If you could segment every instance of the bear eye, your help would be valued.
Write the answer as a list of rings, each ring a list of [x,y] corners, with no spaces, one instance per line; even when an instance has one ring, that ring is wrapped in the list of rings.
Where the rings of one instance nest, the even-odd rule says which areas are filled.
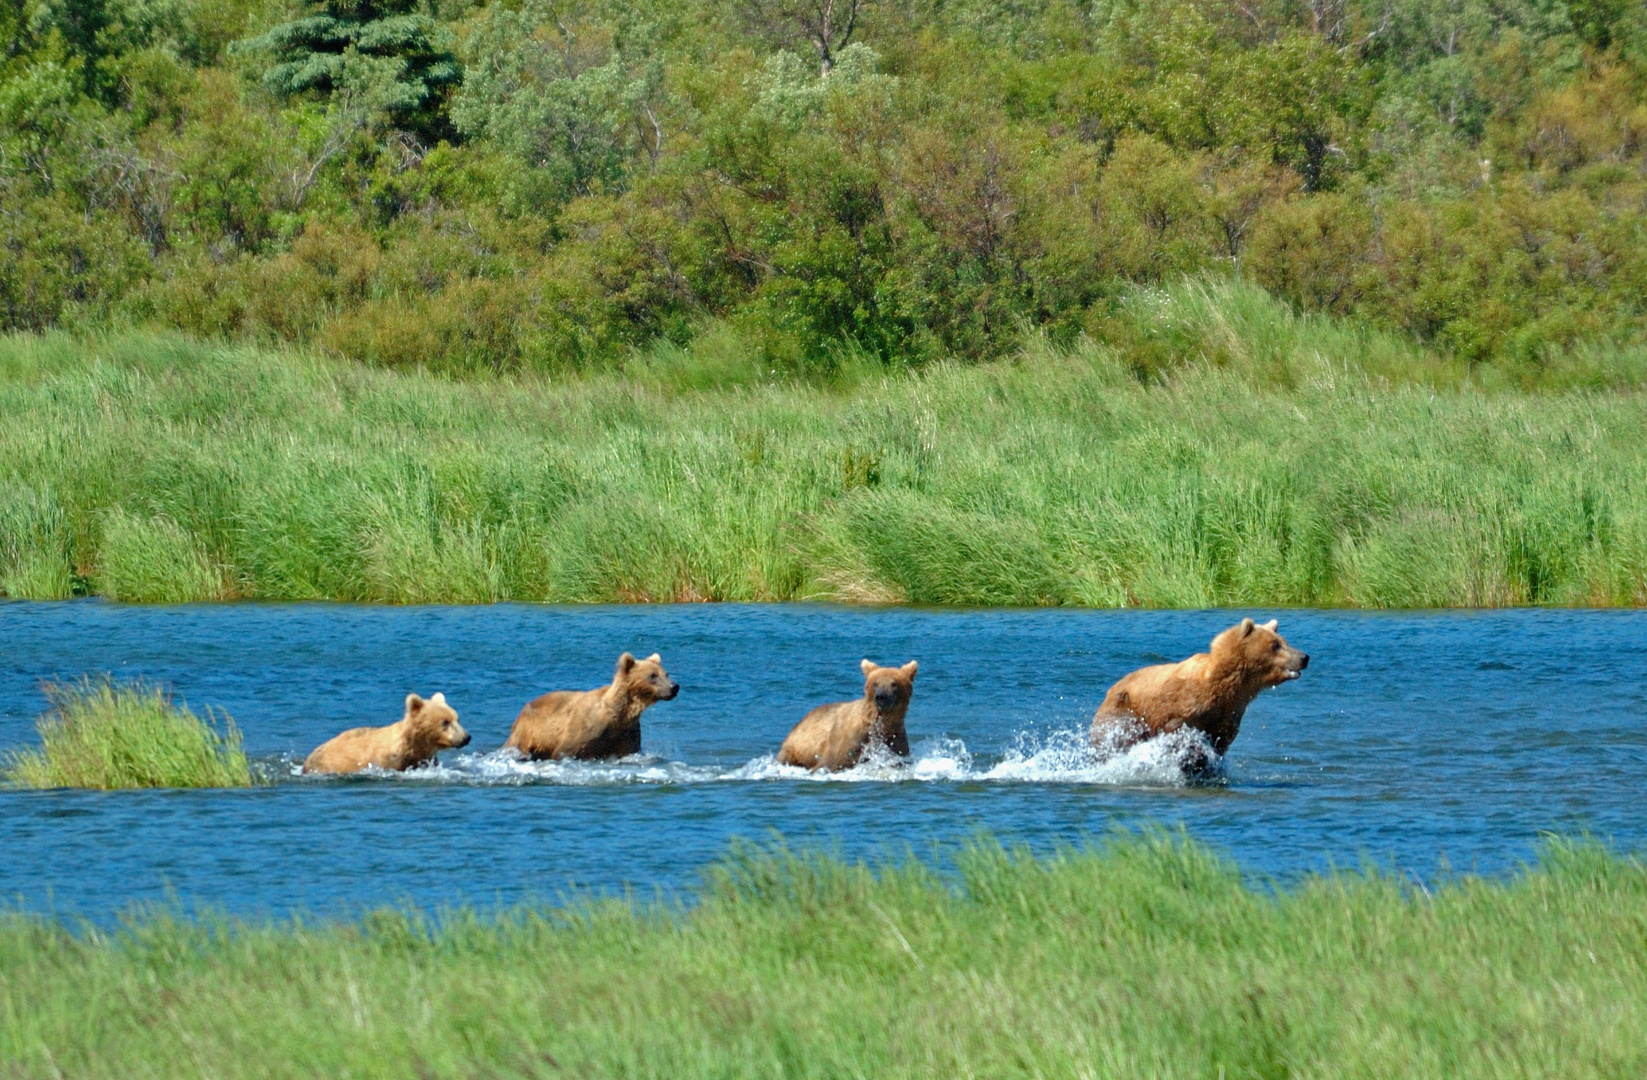
[[[1271,647],[1272,651],[1279,651],[1280,645],[1280,641],[1273,641]]]

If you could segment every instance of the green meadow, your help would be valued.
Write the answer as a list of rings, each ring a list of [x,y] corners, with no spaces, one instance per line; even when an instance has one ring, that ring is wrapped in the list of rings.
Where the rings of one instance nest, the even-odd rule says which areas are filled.
[[[566,907],[447,913],[437,920],[386,909],[354,921],[250,924],[143,913],[112,932],[15,917],[0,923],[0,1065],[10,1077],[420,1077],[1212,1077],[1571,1078],[1640,1076],[1647,1067],[1646,868],[1596,846],[1552,841],[1537,864],[1501,881],[1461,878],[1427,888],[1382,872],[1337,872],[1279,887],[1249,885],[1232,864],[1184,838],[1150,834],[1040,860],[984,841],[959,854],[942,877],[916,861],[877,870],[774,849],[742,850],[711,872],[693,904],[587,901]]]
[[[1131,293],[1100,344],[1084,337],[1064,349],[1037,339],[1008,361],[907,369],[843,351],[826,379],[775,373],[731,331],[706,331],[690,347],[656,346],[603,373],[459,380],[311,355],[150,335],[0,338],[0,592],[25,599],[92,594],[135,603],[260,598],[391,602],[793,600],[975,605],[1428,607],[1526,604],[1623,605],[1647,600],[1647,399],[1640,393],[1647,353],[1615,349],[1575,352],[1536,367],[1473,369],[1393,336],[1290,310],[1254,286],[1189,282]]]

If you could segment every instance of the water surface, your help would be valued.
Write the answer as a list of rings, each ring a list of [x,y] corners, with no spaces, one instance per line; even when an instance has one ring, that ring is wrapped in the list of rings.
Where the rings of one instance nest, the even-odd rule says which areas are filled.
[[[1500,874],[1532,856],[1541,832],[1592,833],[1634,851],[1647,836],[1640,805],[1647,763],[1647,612],[1526,610],[1476,613],[953,611],[848,609],[809,605],[566,608],[527,606],[392,608],[327,605],[205,605],[162,608],[82,602],[0,604],[0,747],[32,744],[42,679],[105,672],[163,682],[194,707],[226,708],[274,785],[249,792],[4,792],[0,897],[33,910],[106,921],[137,901],[204,905],[243,915],[346,914],[383,902],[439,906],[549,900],[580,890],[685,891],[735,837],[770,838],[871,858],[928,852],[984,832],[1043,851],[1149,822],[1176,825],[1230,853],[1251,873],[1279,878],[1372,860],[1425,878],[1450,869]],[[1148,752],[1099,765],[1081,737],[1108,685],[1131,668],[1195,652],[1240,615],[1280,616],[1282,633],[1313,657],[1304,678],[1259,697],[1227,759],[1225,783],[1188,787]],[[541,692],[603,683],[621,651],[659,652],[683,692],[646,713],[642,758],[612,765],[521,764],[497,752],[520,705]],[[860,658],[921,664],[908,721],[915,763],[823,780],[773,765],[771,755],[807,707],[861,693]],[[360,779],[297,778],[293,768],[312,747],[346,727],[397,720],[405,693],[442,690],[475,740],[427,772]]]

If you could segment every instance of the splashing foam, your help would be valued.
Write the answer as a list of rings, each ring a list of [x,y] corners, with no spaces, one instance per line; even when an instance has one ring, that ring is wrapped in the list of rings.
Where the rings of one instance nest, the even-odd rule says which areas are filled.
[[[983,773],[980,779],[1038,782],[1086,783],[1120,786],[1181,786],[1223,778],[1223,762],[1199,731],[1187,728],[1121,749],[1110,746],[1093,746],[1084,731],[1057,731],[1041,739],[1023,733],[998,764]],[[1186,763],[1199,768],[1186,769]]]
[[[721,778],[731,780],[757,780],[788,779],[821,782],[894,782],[973,779],[973,758],[962,740],[939,736],[912,743],[910,759],[906,761],[897,757],[883,747],[875,748],[867,758],[854,768],[838,772],[810,771],[800,767],[779,764],[770,754],[752,760]]]
[[[962,739],[940,736],[914,742],[910,760],[901,760],[882,748],[854,769],[831,773],[778,764],[773,754],[764,755],[733,768],[690,765],[655,756],[637,755],[614,761],[529,761],[511,750],[452,755],[444,762],[402,773],[369,769],[355,778],[422,783],[454,783],[486,786],[565,785],[570,786],[655,785],[784,780],[835,783],[942,782],[1067,783],[1130,786],[1178,787],[1223,779],[1223,764],[1199,732],[1187,730],[1150,740],[1123,750],[1093,747],[1084,731],[1066,730],[1039,736],[1022,732],[998,762],[980,768]],[[290,772],[295,777],[301,774],[301,762],[292,762]],[[1186,764],[1203,763],[1186,773]],[[307,777],[310,782],[336,779]]]

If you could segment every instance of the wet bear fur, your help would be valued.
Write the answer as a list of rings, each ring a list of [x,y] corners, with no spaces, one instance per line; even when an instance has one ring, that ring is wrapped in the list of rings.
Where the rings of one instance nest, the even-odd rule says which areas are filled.
[[[865,677],[864,697],[856,700],[819,706],[808,712],[786,737],[777,755],[777,763],[815,770],[835,771],[855,767],[877,743],[904,758],[910,752],[904,723],[918,666],[914,660],[900,667],[880,667],[865,658],[860,665]]]
[[[370,767],[394,771],[410,769],[434,761],[438,750],[466,746],[472,737],[460,726],[458,714],[447,704],[442,692],[427,700],[414,693],[407,696],[402,720],[384,727],[364,727],[348,730],[317,747],[306,759],[303,768],[304,773],[351,773]]]
[[[639,661],[626,651],[618,660],[612,683],[587,691],[561,691],[548,693],[528,703],[517,717],[505,746],[533,760],[618,758],[638,753],[641,748],[640,714],[655,702],[676,698],[680,687],[667,676],[658,653]]]
[[[1093,745],[1102,753],[1120,753],[1148,739],[1190,728],[1203,732],[1213,752],[1223,756],[1237,735],[1246,708],[1263,689],[1297,679],[1308,664],[1308,655],[1288,645],[1278,633],[1276,620],[1261,625],[1248,618],[1215,636],[1207,653],[1198,653],[1180,662],[1144,667],[1125,676],[1111,687],[1095,716],[1090,735]],[[1211,763],[1199,760],[1184,763],[1193,772]]]

